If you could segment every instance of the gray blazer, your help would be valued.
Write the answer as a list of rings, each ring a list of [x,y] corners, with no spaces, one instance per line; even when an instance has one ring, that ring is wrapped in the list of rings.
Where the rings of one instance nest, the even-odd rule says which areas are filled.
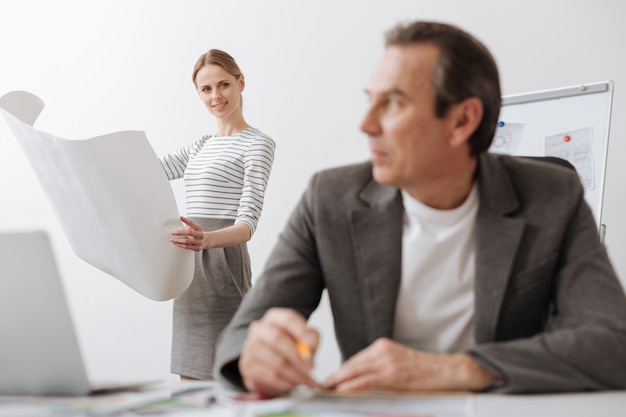
[[[480,203],[477,218],[475,296],[475,346],[470,353],[502,374],[505,383],[493,389],[502,392],[551,392],[626,388],[626,297],[608,258],[590,209],[584,200],[582,185],[574,171],[548,163],[502,155],[484,154],[479,157],[478,176]],[[328,290],[339,347],[344,361],[380,337],[393,338],[393,325],[397,295],[400,281],[403,207],[399,190],[373,182],[370,163],[325,170],[315,175],[289,220],[260,277],[223,334],[218,347],[215,373],[236,385],[242,386],[236,363],[250,322],[260,317],[272,306],[289,307],[308,317],[317,307],[324,289]],[[548,313],[552,310],[558,319],[559,332],[546,330]]]

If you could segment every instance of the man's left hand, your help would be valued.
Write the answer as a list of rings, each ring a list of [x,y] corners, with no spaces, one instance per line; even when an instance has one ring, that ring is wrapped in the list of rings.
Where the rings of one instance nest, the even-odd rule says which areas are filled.
[[[386,338],[380,338],[368,347],[356,354],[343,364],[341,368],[331,375],[324,384],[324,388],[337,390],[342,392],[364,390],[380,389],[403,390],[423,390],[450,391],[454,390],[477,391],[485,389],[495,381],[496,376],[478,363],[469,354],[438,354],[428,353],[413,349]]]

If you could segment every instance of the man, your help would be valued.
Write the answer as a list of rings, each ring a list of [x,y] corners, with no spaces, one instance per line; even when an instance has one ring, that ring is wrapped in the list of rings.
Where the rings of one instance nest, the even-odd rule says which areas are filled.
[[[454,26],[430,22],[415,22],[388,32],[386,50],[377,65],[367,89],[371,104],[360,128],[369,136],[371,162],[328,170],[315,175],[287,224],[261,276],[224,333],[218,348],[217,371],[222,377],[236,385],[269,397],[279,395],[298,385],[319,386],[309,375],[319,336],[305,321],[317,306],[324,288],[328,290],[338,343],[345,363],[320,386],[341,391],[369,389],[430,390],[491,390],[510,393],[626,389],[626,297],[610,263],[576,173],[570,169],[537,160],[488,153],[501,105],[497,67],[491,55],[480,42]],[[559,331],[549,330],[550,314],[557,318]]]

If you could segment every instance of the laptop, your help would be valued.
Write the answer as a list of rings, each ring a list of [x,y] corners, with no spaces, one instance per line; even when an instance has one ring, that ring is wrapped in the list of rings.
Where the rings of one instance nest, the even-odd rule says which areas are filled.
[[[156,381],[139,381],[115,384],[95,384],[89,381],[57,266],[49,237],[44,231],[0,232],[0,395],[69,396],[138,389]]]

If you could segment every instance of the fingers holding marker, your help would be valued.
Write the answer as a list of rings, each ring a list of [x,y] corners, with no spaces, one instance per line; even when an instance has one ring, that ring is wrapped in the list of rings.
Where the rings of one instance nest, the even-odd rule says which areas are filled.
[[[305,361],[309,362],[312,358],[311,348],[304,342],[301,340],[297,340],[296,345],[300,358]]]
[[[307,362],[311,362],[319,343],[319,333],[315,330],[309,327],[305,318],[293,310],[282,308],[272,308],[266,315],[265,319],[270,323],[284,330],[289,336],[295,344],[296,350],[300,359]]]
[[[307,370],[303,370],[293,365],[289,358],[285,357],[285,350],[281,348],[283,339],[279,337],[267,337],[273,332],[269,332],[262,336],[254,336],[246,340],[239,363],[240,371],[246,386],[250,391],[254,391],[266,396],[276,396],[296,386],[303,385],[315,386],[315,382],[310,379]],[[259,323],[255,328],[255,332],[266,330]]]
[[[251,323],[248,330],[248,336],[244,344],[239,363],[239,368],[246,386],[249,390],[268,395],[277,395],[299,385],[304,385],[317,388],[318,384],[310,375],[313,365],[312,357],[318,342],[318,336],[316,331],[307,327],[306,321],[302,316],[291,310],[277,308],[270,310],[260,319]]]

